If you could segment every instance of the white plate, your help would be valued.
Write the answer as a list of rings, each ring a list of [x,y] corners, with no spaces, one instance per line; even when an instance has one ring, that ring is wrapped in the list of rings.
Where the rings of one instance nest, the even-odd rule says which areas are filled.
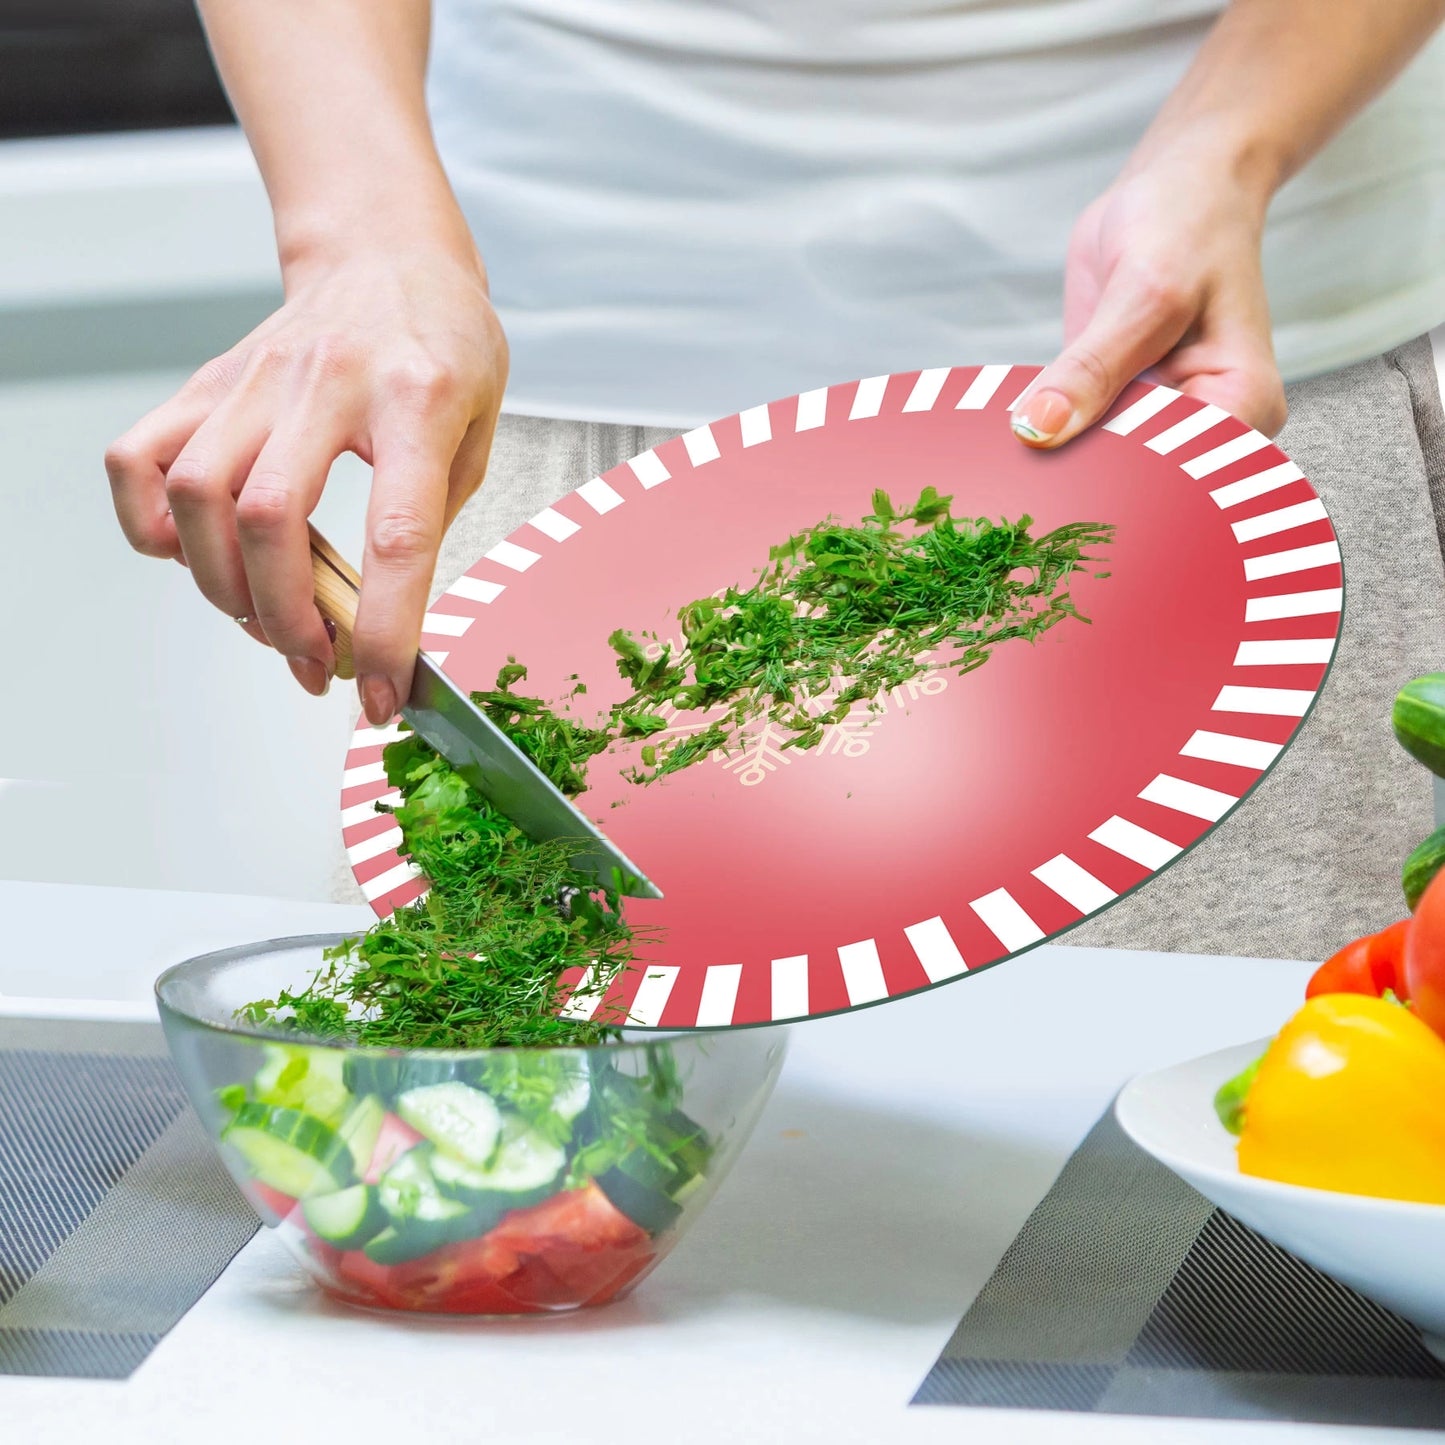
[[[1220,1125],[1211,1102],[1218,1087],[1262,1053],[1269,1040],[1259,1040],[1135,1078],[1122,1092],[1115,1105],[1117,1120],[1134,1142],[1189,1183],[1207,1199],[1265,1237],[1418,1325],[1431,1351],[1445,1360],[1445,1206],[1378,1199],[1264,1180],[1239,1173],[1232,1136]]]

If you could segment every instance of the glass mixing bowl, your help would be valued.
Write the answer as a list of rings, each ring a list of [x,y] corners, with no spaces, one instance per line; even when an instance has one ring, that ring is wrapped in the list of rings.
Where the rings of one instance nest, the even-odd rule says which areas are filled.
[[[236,1022],[237,1009],[308,981],[339,935],[298,937],[206,954],[170,968],[155,984],[160,1014],[172,1055],[192,1103],[242,1192],[324,1291],[358,1306],[471,1315],[513,1315],[574,1310],[622,1298],[665,1256],[700,1213],[738,1155],[772,1090],[785,1054],[786,1031],[773,1027],[665,1034],[635,1031],[618,1044],[579,1049],[389,1050],[310,1041]]]

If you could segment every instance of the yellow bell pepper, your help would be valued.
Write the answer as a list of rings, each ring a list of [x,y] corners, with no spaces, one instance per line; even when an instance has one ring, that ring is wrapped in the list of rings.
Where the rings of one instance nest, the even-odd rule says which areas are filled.
[[[1260,1061],[1244,1103],[1237,1157],[1241,1173],[1317,1188],[1400,1200],[1445,1203],[1445,1041],[1400,1004],[1359,994],[1323,994],[1308,1001],[1283,1028]]]

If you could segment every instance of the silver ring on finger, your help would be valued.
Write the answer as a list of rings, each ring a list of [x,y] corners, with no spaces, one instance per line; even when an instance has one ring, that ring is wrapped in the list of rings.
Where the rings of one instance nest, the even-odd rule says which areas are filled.
[[[244,626],[248,625],[254,622],[255,618],[249,615],[240,615],[232,619],[238,624]]]

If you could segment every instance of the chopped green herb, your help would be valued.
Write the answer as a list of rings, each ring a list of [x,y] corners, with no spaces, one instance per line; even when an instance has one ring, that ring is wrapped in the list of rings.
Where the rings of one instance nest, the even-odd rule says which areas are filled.
[[[950,499],[928,487],[911,506],[900,510],[881,489],[873,497],[873,513],[856,526],[827,520],[771,549],[771,565],[752,586],[689,602],[677,614],[685,644],[681,654],[649,657],[635,637],[619,629],[611,638],[620,674],[634,686],[634,694],[614,711],[614,720],[634,719],[641,710],[669,705],[679,711],[722,711],[704,731],[645,749],[633,781],[647,782],[686,767],[711,752],[735,749],[755,720],[765,717],[791,734],[784,748],[814,747],[828,724],[842,721],[859,702],[872,706],[887,692],[933,669],[964,673],[982,664],[999,643],[1018,638],[1031,641],[1067,617],[1081,617],[1060,583],[1092,561],[1087,549],[1109,542],[1113,529],[1098,523],[1067,524],[1035,540],[1027,515],[1016,522],[953,518]]]
[[[752,585],[692,601],[678,611],[683,643],[679,652],[649,633],[653,648],[620,628],[608,639],[633,694],[592,727],[543,700],[514,691],[528,671],[511,657],[492,688],[472,697],[566,795],[583,794],[590,760],[616,743],[641,743],[631,781],[646,784],[739,744],[751,724],[764,716],[793,735],[783,746],[810,747],[859,702],[874,707],[887,692],[931,670],[971,671],[1002,641],[1036,638],[1067,617],[1081,618],[1061,583],[1094,560],[1087,550],[1111,540],[1110,526],[1076,522],[1034,539],[1027,516],[1015,522],[953,518],[950,499],[929,488],[902,510],[881,490],[874,493],[872,513],[855,526],[827,519],[770,550],[770,563]],[[332,951],[306,988],[249,1005],[239,1013],[246,1022],[375,1047],[585,1046],[613,1039],[622,1020],[604,999],[625,971],[639,967],[641,939],[622,917],[622,879],[605,889],[571,867],[565,842],[535,843],[495,810],[422,739],[406,735],[383,752],[387,779],[402,795],[394,810],[404,853],[430,881],[428,894]],[[611,1119],[584,1164],[593,1171],[633,1149],[656,1150],[655,1141],[631,1134],[625,1084],[619,1084]],[[589,968],[589,989],[604,1000],[589,1020],[558,1016],[564,975]],[[527,1116],[529,1097],[552,1099],[554,1083],[519,1073],[503,1082],[515,1109]],[[705,727],[670,739],[664,710],[713,713]],[[569,700],[587,693],[575,674]]]

